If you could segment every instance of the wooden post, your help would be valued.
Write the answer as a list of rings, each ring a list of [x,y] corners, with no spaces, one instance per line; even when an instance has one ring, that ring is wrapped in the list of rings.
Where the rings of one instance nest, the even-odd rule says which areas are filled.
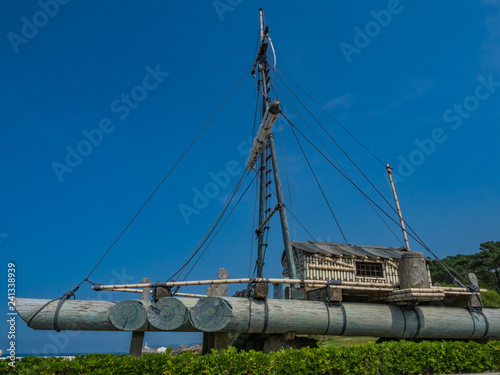
[[[408,251],[410,251],[410,248],[404,223],[400,206],[395,187],[392,176],[392,169],[389,164],[388,165],[387,163],[386,168],[388,172],[389,179],[391,186],[396,206],[399,219],[405,243],[405,246]]]
[[[133,331],[130,345],[129,354],[137,357],[141,356],[142,353],[143,343],[145,332],[141,331],[143,332]],[[141,292],[140,300],[145,301],[149,300],[149,296],[150,292],[149,288],[144,288],[142,294]],[[145,283],[151,283],[151,280],[149,278],[145,278],[140,282]]]
[[[229,344],[228,339],[228,333],[212,332],[218,329],[213,329],[203,333],[203,337],[202,354],[210,353],[211,349],[219,350],[223,349],[227,349]],[[210,306],[208,311],[198,303],[190,310],[196,310],[194,314],[190,313],[191,319],[194,315],[203,320],[208,316],[212,317],[214,314],[218,314],[223,317],[226,311],[223,306],[218,306],[221,308],[213,311]],[[228,289],[227,285],[212,285],[207,290],[207,296],[227,296]],[[228,271],[224,268],[220,268],[217,275],[220,280],[229,279]],[[199,311],[199,314],[195,313]]]

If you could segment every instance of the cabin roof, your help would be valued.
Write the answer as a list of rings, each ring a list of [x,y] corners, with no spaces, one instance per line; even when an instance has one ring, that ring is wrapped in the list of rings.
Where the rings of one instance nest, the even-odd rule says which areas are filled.
[[[309,253],[318,254],[316,253],[338,256],[350,256],[374,258],[393,259],[401,259],[403,253],[406,251],[404,247],[399,247],[397,248],[378,246],[356,245],[340,243],[314,241],[300,242],[295,241],[291,243],[295,249]]]

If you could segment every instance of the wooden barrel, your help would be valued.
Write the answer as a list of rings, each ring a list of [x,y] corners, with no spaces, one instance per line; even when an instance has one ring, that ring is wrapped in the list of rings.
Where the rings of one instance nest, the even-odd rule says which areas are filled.
[[[113,325],[115,327],[120,330],[127,331],[137,331],[147,323],[147,316],[145,304],[149,305],[150,301],[134,300],[126,300],[116,303],[111,309],[109,315],[109,319]]]

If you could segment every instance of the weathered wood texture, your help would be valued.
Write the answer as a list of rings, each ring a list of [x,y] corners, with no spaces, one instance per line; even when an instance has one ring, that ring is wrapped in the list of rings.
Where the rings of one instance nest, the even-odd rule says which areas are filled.
[[[213,349],[218,350],[227,349],[229,344],[229,340],[228,333],[216,332],[203,332],[203,339],[202,354],[208,354]],[[228,290],[228,284],[222,284],[220,285],[211,285],[207,290],[207,296],[227,296]],[[218,269],[217,275],[219,280],[227,280],[229,277],[229,272],[224,268]],[[198,304],[194,305],[197,306]]]
[[[151,325],[161,330],[170,331],[190,327],[188,309],[195,306],[197,300],[188,298],[181,299],[172,297],[165,297],[160,299],[154,304],[148,307],[147,312],[147,318]]]
[[[418,288],[430,288],[431,284],[428,276],[426,260],[424,254],[421,252],[408,252],[403,255],[399,264],[398,271],[400,287],[401,289]]]
[[[118,302],[98,301],[72,300],[68,300],[64,304],[60,311],[58,320],[61,330],[77,330],[100,331],[119,331],[119,329],[112,324],[109,317],[111,310]],[[38,299],[16,298],[16,309],[21,317],[27,324],[31,316],[50,300],[44,299]],[[31,328],[38,330],[54,330],[53,320],[55,311],[58,301],[54,301],[37,314],[31,324]],[[198,331],[187,321],[184,325],[172,331],[191,332]],[[146,323],[135,331],[159,331],[159,329]],[[187,300],[193,304],[197,302],[197,299],[187,298],[180,301]],[[150,301],[145,301],[148,308]]]
[[[216,332],[222,330],[231,321],[232,311],[230,304],[220,297],[207,297],[199,300],[194,307],[189,310],[191,324],[204,332]]]
[[[316,280],[308,279],[285,279],[263,278],[242,278],[238,279],[214,280],[179,281],[175,282],[155,283],[165,287],[182,286],[213,285],[214,284],[240,284],[257,283],[290,284],[303,284],[317,287],[329,285],[331,280],[341,280],[339,279]],[[149,283],[143,284],[133,284],[111,285],[95,285],[91,288],[98,291],[102,290],[119,291],[135,291],[130,288],[148,288],[152,286],[156,286]],[[344,286],[376,287],[385,288],[394,288],[398,287],[398,284],[388,284],[383,280],[379,280],[376,282],[354,281],[356,282],[342,280],[342,284],[339,288],[344,288]],[[448,291],[460,291],[467,292],[467,288],[448,287],[444,287],[443,290]],[[481,292],[487,292],[487,289],[481,289]],[[182,295],[182,293],[176,293],[176,295]]]
[[[142,350],[144,341],[145,331],[136,331],[132,333],[131,342],[129,350],[129,355],[134,355],[132,356],[138,357],[142,354]],[[149,296],[150,292],[149,288],[144,288],[140,296],[140,300],[145,301],[149,300]],[[144,278],[141,282],[147,283],[152,281],[148,278]]]
[[[484,309],[482,314],[470,313],[468,309],[462,308],[424,306],[412,308],[404,308],[397,306],[381,304],[349,303],[330,305],[321,302],[271,299],[260,301],[236,297],[218,298],[212,297],[204,302],[198,302],[208,312],[210,303],[215,304],[217,299],[227,301],[231,310],[230,318],[226,312],[222,321],[218,315],[213,314],[214,322],[211,327],[208,314],[203,321],[203,326],[199,325],[199,320],[192,320],[193,325],[201,330],[215,328],[225,332],[276,333],[295,332],[299,334],[316,334],[402,338],[476,339],[488,338],[500,339],[500,310]],[[217,306],[223,305],[222,301],[217,301]],[[223,322],[227,323],[222,329]]]
[[[113,325],[119,330],[128,331],[138,331],[147,321],[146,309],[150,306],[150,301],[134,300],[126,300],[117,303],[110,309],[109,319]]]
[[[427,306],[408,308],[384,304],[348,303],[327,306],[325,303],[312,301],[282,300],[267,299],[262,301],[233,297],[207,297],[203,299],[223,299],[230,308],[230,316],[227,323],[219,332],[279,333],[294,332],[301,334],[317,334],[403,338],[479,339],[484,338],[500,339],[500,309],[483,309],[483,315],[469,312],[466,308]],[[116,302],[98,301],[76,301],[70,300],[63,305],[59,317],[59,326],[64,330],[103,330],[114,331],[119,330],[109,321],[109,312]],[[39,299],[21,299],[16,299],[16,307],[23,320],[27,322],[32,315],[49,300]],[[53,330],[53,319],[57,300],[49,305],[36,316],[32,323],[33,329]],[[196,331],[200,330],[188,324],[174,331]],[[206,313],[210,301],[206,301],[201,304]],[[147,323],[138,330],[148,330]],[[192,318],[190,309],[190,321],[198,322]],[[154,327],[149,327],[153,331],[159,331]],[[217,320],[220,316],[212,314]]]
[[[116,302],[100,301],[67,300],[63,305],[60,311],[58,319],[59,326],[61,330],[81,330],[110,331],[117,330],[112,324],[109,319],[109,313]],[[44,305],[51,300],[45,299],[38,299],[16,298],[16,310],[24,321],[28,323],[32,316]],[[55,310],[59,301],[55,300],[38,313],[31,323],[31,328],[38,330],[55,330],[53,325]]]

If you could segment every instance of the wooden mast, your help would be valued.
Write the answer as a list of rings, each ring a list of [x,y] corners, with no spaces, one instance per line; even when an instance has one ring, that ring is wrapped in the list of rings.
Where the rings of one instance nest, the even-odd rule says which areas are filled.
[[[402,215],[398,198],[394,182],[392,176],[392,169],[388,163],[386,167],[388,174],[396,206],[399,219],[405,243],[405,246],[408,251],[411,251],[408,240],[403,218]]]
[[[264,242],[264,237],[265,229],[261,228],[265,220],[266,187],[266,166],[265,153],[266,147],[264,147],[261,152],[259,174],[260,181],[259,192],[259,226],[260,230],[257,231],[258,241],[258,251],[256,264],[257,268],[257,277],[263,278],[264,254],[265,246],[267,246]],[[265,81],[267,62],[265,51],[268,49],[265,40],[263,14],[262,8],[259,8],[260,18],[260,25],[261,47],[259,50],[259,54],[257,57],[259,71],[262,77],[262,89],[263,93],[262,100],[262,120],[264,117],[267,104],[266,79]]]
[[[268,219],[265,217],[266,211],[266,187],[267,165],[266,150],[269,149],[274,177],[282,230],[286,258],[288,266],[288,275],[292,280],[297,278],[287,219],[286,215],[286,211],[277,162],[276,153],[274,145],[272,129],[270,129],[268,136],[264,141],[264,147],[261,148],[260,157],[260,167],[259,172],[260,181],[259,198],[259,230],[257,231],[258,241],[257,270],[257,278],[263,278],[264,253],[265,247],[264,239],[265,223]],[[267,28],[264,24],[263,8],[259,8],[260,20],[260,29],[261,43],[254,67],[257,65],[261,78],[263,100],[262,111],[262,125],[266,117],[266,113],[270,112],[271,100],[268,95],[270,89],[268,86],[268,73],[269,71],[266,54],[268,45],[265,41],[267,33]]]

